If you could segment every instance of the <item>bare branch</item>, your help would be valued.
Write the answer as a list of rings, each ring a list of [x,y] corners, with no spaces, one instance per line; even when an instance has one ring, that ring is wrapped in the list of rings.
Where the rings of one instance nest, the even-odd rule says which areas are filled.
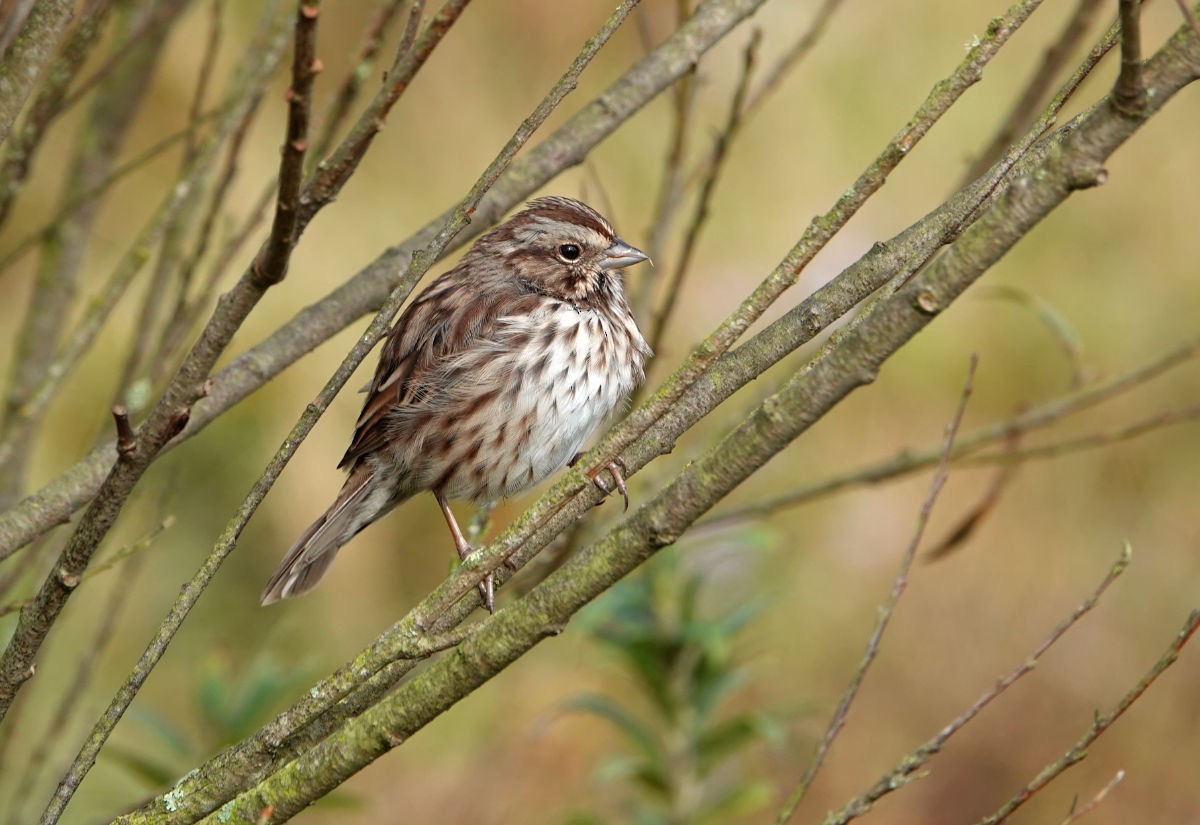
[[[112,410],[118,434],[117,449],[119,455],[126,458],[132,457],[137,447],[135,434],[131,426],[126,408],[120,405],[115,405]]]
[[[1059,33],[1051,38],[1039,64],[1028,81],[1025,90],[1013,106],[989,144],[969,167],[960,185],[964,185],[980,176],[1002,156],[1008,146],[1029,127],[1057,75],[1077,45],[1081,43],[1103,0],[1078,0],[1078,4]]]
[[[1175,0],[1183,16],[1198,38],[1200,38],[1200,23],[1190,7],[1187,5],[1186,0]]]
[[[32,166],[34,156],[50,124],[68,106],[65,97],[69,85],[92,50],[107,18],[111,5],[107,2],[88,4],[81,19],[70,34],[57,59],[47,72],[42,86],[19,127],[7,140],[3,165],[0,169],[0,226],[6,222],[15,199]]]
[[[59,39],[72,17],[74,4],[71,0],[44,0],[35,4],[16,39],[0,61],[0,143],[5,141],[27,98],[56,49]]]
[[[1121,39],[1121,60],[1120,71],[1114,85],[1112,96],[1113,105],[1122,113],[1132,117],[1142,117],[1146,104],[1146,90],[1142,80],[1140,20],[1141,0],[1119,0]]]
[[[298,6],[292,73],[292,84],[287,93],[288,115],[285,140],[282,147],[277,201],[273,224],[267,241],[250,266],[252,284],[261,290],[281,282],[285,276],[289,259],[297,239],[299,203],[305,156],[307,151],[308,131],[313,82],[321,67],[316,57],[316,26],[319,14],[319,0],[301,0]]]
[[[56,574],[47,577],[33,602],[22,610],[17,627],[0,660],[0,718],[6,714],[18,689],[31,674],[34,660],[53,623],[61,611],[97,547],[114,522],[134,486],[166,442],[175,436],[186,422],[193,402],[203,395],[211,366],[262,293],[245,278],[222,301],[204,334],[147,421],[139,428],[136,451],[118,459],[64,548],[55,566]],[[252,65],[239,79],[252,89],[261,89],[285,41],[286,25],[274,20],[274,37],[267,40],[268,47],[251,55]]]
[[[708,215],[709,206],[729,148],[741,123],[745,100],[761,39],[761,32],[756,29],[744,51],[742,71],[734,93],[723,129],[717,137],[709,159],[692,218],[686,231],[681,253],[669,277],[661,288],[662,297],[654,312],[647,339],[654,351],[660,350],[666,325],[673,310]]]
[[[956,733],[975,718],[979,713],[1023,676],[1034,670],[1046,652],[1055,644],[1085,615],[1092,610],[1110,586],[1127,569],[1132,557],[1132,549],[1126,544],[1117,560],[1109,569],[1100,583],[1066,619],[1059,623],[1022,663],[1001,678],[962,713],[913,752],[900,759],[896,766],[877,781],[864,793],[854,798],[840,810],[827,816],[822,825],[842,825],[869,811],[880,798],[907,784],[945,744]]]
[[[84,267],[86,245],[98,215],[95,201],[44,236],[38,274],[14,349],[11,384],[5,400],[3,421],[0,425],[0,510],[18,499],[44,409],[60,382],[94,337],[99,325],[89,326],[91,321],[104,319],[113,306],[105,301],[120,295],[134,273],[140,269],[144,251],[138,249],[89,311],[89,318],[64,346],[69,352],[63,356],[59,351],[70,316],[81,271]],[[108,77],[92,106],[87,126],[77,140],[61,200],[69,203],[108,174],[117,150],[132,124],[149,84],[150,71],[161,53],[163,40],[152,40],[139,44],[121,70]],[[120,16],[124,25],[130,25],[140,12],[129,9]],[[182,3],[177,0],[165,4],[177,14]]]
[[[1089,728],[1059,759],[1045,767],[1033,780],[1020,790],[1003,806],[995,813],[981,820],[979,825],[996,825],[1004,821],[1034,795],[1070,767],[1086,758],[1089,747],[1119,719],[1178,658],[1183,648],[1200,626],[1200,610],[1195,610],[1190,615],[1166,651],[1134,687],[1121,698],[1111,710],[1106,713],[1097,712]]]
[[[994,443],[1011,441],[1138,388],[1168,371],[1200,356],[1200,339],[1194,339],[1109,381],[1067,395],[1023,411],[1012,418],[980,427],[959,437],[952,458],[955,463],[967,466],[1017,466],[1022,460],[1060,455],[1072,449],[1082,449],[1134,437],[1158,427],[1189,420],[1188,410],[1158,414],[1112,432],[1094,434],[1050,445],[1022,450],[1009,443],[999,452],[982,457],[973,454]],[[917,450],[907,450],[883,461],[818,480],[786,493],[759,502],[718,513],[697,525],[704,529],[717,529],[750,519],[764,518],[772,514],[857,485],[878,483],[930,467],[938,461],[940,454],[938,445]]]
[[[1080,819],[1095,810],[1106,799],[1109,794],[1125,777],[1125,771],[1119,769],[1110,782],[1104,787],[1086,804],[1081,808],[1073,809],[1060,825],[1067,825]]]
[[[868,670],[878,654],[883,635],[899,600],[906,588],[912,565],[932,512],[933,506],[948,476],[950,455],[972,391],[978,357],[972,354],[966,380],[955,414],[946,429],[939,463],[920,511],[913,533],[904,552],[888,598],[879,609],[876,623],[859,664],[837,707],[808,767],[776,817],[776,825],[784,825],[791,819],[823,763],[826,755],[845,723],[848,713]]]

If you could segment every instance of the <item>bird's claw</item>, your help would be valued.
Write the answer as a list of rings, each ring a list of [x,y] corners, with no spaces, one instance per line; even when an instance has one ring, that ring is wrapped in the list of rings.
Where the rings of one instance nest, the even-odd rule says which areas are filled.
[[[607,495],[611,493],[612,489],[608,487],[608,483],[602,480],[601,472],[607,470],[613,478],[616,490],[622,495],[624,506],[624,511],[628,512],[629,500],[624,474],[627,470],[625,463],[620,457],[615,457],[607,463],[585,473],[598,488]]]
[[[474,552],[474,548],[468,543],[456,521],[445,497],[440,490],[434,490],[435,495],[453,539],[456,551],[461,561],[465,562],[468,556]],[[489,571],[484,579],[478,583],[478,587],[483,605],[490,613],[494,613],[495,592],[494,575]]]
[[[495,591],[494,574],[489,572],[486,576],[477,586],[480,593],[482,603],[489,613],[494,613],[495,599]],[[464,552],[459,550],[460,559],[463,561],[475,550],[467,545]]]
[[[479,588],[483,605],[489,613],[494,613],[495,597],[494,576],[492,573],[488,573],[484,580],[479,583]]]

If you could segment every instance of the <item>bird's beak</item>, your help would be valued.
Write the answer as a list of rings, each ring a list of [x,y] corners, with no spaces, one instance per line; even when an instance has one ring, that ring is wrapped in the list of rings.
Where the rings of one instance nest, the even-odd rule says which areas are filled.
[[[599,262],[600,268],[604,270],[621,269],[650,259],[647,254],[616,237],[613,242],[605,251],[605,256]]]

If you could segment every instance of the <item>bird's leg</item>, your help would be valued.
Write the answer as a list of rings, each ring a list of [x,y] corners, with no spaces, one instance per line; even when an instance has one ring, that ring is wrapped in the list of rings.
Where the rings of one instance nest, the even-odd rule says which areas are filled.
[[[475,550],[467,542],[453,515],[446,498],[440,491],[435,490],[434,494],[450,531],[460,560],[464,561]],[[494,577],[490,571],[485,578],[478,585],[485,608],[490,612],[494,612]]]
[[[608,487],[608,483],[601,478],[600,473],[606,470],[610,473],[614,480],[616,488],[623,498],[626,513],[630,504],[624,476],[627,468],[623,460],[618,456],[606,463],[586,472],[585,475],[606,495],[611,493],[612,489]],[[574,466],[583,453],[576,453],[568,463],[568,466]]]

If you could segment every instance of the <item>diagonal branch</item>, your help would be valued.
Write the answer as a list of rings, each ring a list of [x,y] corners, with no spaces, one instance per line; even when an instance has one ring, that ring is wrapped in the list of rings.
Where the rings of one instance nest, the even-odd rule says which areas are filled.
[[[33,602],[22,611],[14,634],[0,659],[0,719],[6,714],[20,686],[33,675],[35,658],[51,627],[68,600],[97,547],[112,526],[135,485],[165,443],[177,434],[185,423],[192,403],[202,395],[204,383],[211,366],[262,293],[246,276],[224,297],[200,340],[153,412],[139,431],[136,445],[132,451],[119,457],[61,553],[52,574],[46,578]],[[256,71],[246,72],[247,79],[270,75],[279,48],[268,48],[265,55],[254,55]],[[276,22],[276,43],[283,44],[287,28]]]
[[[888,598],[879,609],[875,626],[868,640],[866,649],[834,713],[811,762],[777,816],[776,825],[785,825],[794,815],[796,810],[812,783],[834,741],[844,726],[848,713],[868,670],[877,656],[883,636],[899,601],[906,588],[912,565],[932,512],[933,507],[948,477],[950,458],[973,387],[978,357],[972,354],[965,384],[956,410],[942,442],[940,459],[928,492],[919,513],[916,526],[904,552]]]
[[[55,52],[59,40],[73,14],[74,4],[71,0],[42,0],[34,5],[19,34],[0,61],[0,144],[6,140],[17,117],[43,70]]]
[[[979,698],[936,734],[904,757],[866,791],[850,800],[845,806],[825,818],[822,825],[842,825],[868,812],[878,800],[920,776],[920,772],[932,757],[939,753],[948,741],[1016,682],[1035,669],[1044,655],[1095,606],[1111,586],[1126,570],[1132,558],[1132,549],[1126,544],[1117,561],[1111,566],[1097,587],[1015,668],[1000,678]]]
[[[705,0],[688,21],[673,35],[540,144],[515,161],[476,209],[474,224],[456,237],[456,242],[464,243],[561,171],[579,163],[598,144],[681,75],[738,24],[755,12],[766,0]],[[398,283],[408,290],[414,285],[403,276],[412,253],[430,243],[450,215],[445,212],[406,241],[385,251],[372,263],[316,304],[304,309],[270,337],[241,355],[215,375],[205,397],[195,405],[181,439],[191,437],[271,378],[367,312],[378,309]],[[65,473],[0,516],[0,561],[48,530],[62,523],[97,494],[115,457],[115,446],[111,441],[96,448]]]
[[[993,814],[981,820],[979,825],[997,825],[1005,820],[1028,800],[1067,769],[1086,758],[1090,746],[1117,721],[1178,658],[1185,646],[1200,627],[1200,610],[1193,610],[1165,652],[1135,686],[1128,692],[1106,713],[1097,712],[1089,728],[1059,759],[1045,767],[1033,780],[1020,790],[1003,806]]]

